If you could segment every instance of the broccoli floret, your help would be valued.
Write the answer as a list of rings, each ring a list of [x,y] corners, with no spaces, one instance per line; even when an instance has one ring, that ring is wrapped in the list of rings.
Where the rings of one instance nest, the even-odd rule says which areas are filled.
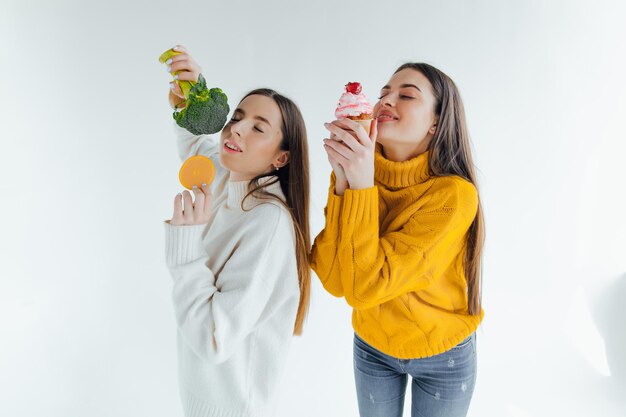
[[[193,84],[185,101],[185,107],[180,110],[177,110],[172,114],[178,125],[197,135],[204,134],[212,134],[220,131],[225,125],[229,109],[226,96],[221,89],[217,88],[207,89],[205,78],[200,74],[197,83]]]
[[[200,73],[197,83],[183,80],[177,81],[184,95],[185,99],[176,110],[173,115],[178,125],[197,135],[202,134],[212,134],[218,132],[224,127],[229,110],[226,96],[221,89],[217,88],[208,89],[204,77]],[[168,48],[159,58],[159,62],[163,64],[172,57],[181,53]],[[179,74],[176,71],[173,76]]]

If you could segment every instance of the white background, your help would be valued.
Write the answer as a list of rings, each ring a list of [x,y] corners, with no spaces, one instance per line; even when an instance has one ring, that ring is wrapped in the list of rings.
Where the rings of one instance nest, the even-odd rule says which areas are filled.
[[[311,149],[313,234],[321,229],[330,169],[321,142],[344,83],[358,79],[372,101],[398,65],[408,61],[428,61],[447,73],[457,82],[464,99],[488,226],[484,262],[484,305],[487,315],[478,332],[479,376],[469,416],[623,416],[626,409],[626,274],[625,169],[626,63],[624,46],[626,7],[619,1],[349,1],[176,2],[172,1],[2,1],[0,9],[0,136],[0,214],[3,222],[0,234],[0,416],[181,416],[176,375],[175,328],[170,300],[171,281],[164,263],[162,221],[170,215],[173,196],[181,189],[176,179],[179,166],[166,99],[170,77],[156,59],[162,51],[178,43],[186,45],[202,66],[209,84],[224,88],[234,106],[247,90],[267,85],[295,99],[305,115]],[[357,416],[352,370],[352,333],[348,305],[324,292],[314,275],[311,308],[304,336],[296,339],[290,352],[280,408],[280,416]]]

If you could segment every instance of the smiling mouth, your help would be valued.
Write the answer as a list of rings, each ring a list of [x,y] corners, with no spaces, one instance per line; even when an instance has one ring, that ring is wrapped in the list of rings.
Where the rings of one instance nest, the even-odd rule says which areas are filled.
[[[242,152],[242,150],[240,148],[233,144],[227,141],[224,143],[224,147],[228,150],[235,152]]]
[[[387,122],[396,121],[399,119],[393,116],[384,114],[377,117],[378,122]]]

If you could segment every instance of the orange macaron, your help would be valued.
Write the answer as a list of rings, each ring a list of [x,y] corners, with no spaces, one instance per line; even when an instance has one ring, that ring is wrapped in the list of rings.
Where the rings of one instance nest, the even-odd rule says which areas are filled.
[[[215,168],[213,163],[207,156],[197,155],[189,158],[184,162],[179,172],[179,178],[180,182],[185,188],[190,189],[194,186],[201,188],[202,183],[210,185],[215,176]]]

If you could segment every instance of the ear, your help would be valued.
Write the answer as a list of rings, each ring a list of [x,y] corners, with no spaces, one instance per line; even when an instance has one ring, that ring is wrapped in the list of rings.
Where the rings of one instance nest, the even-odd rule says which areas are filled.
[[[436,118],[433,124],[429,129],[428,133],[434,135],[437,129],[438,123],[438,118]]]
[[[278,168],[281,168],[289,163],[290,158],[289,151],[281,151],[279,155],[274,161],[273,165]]]

